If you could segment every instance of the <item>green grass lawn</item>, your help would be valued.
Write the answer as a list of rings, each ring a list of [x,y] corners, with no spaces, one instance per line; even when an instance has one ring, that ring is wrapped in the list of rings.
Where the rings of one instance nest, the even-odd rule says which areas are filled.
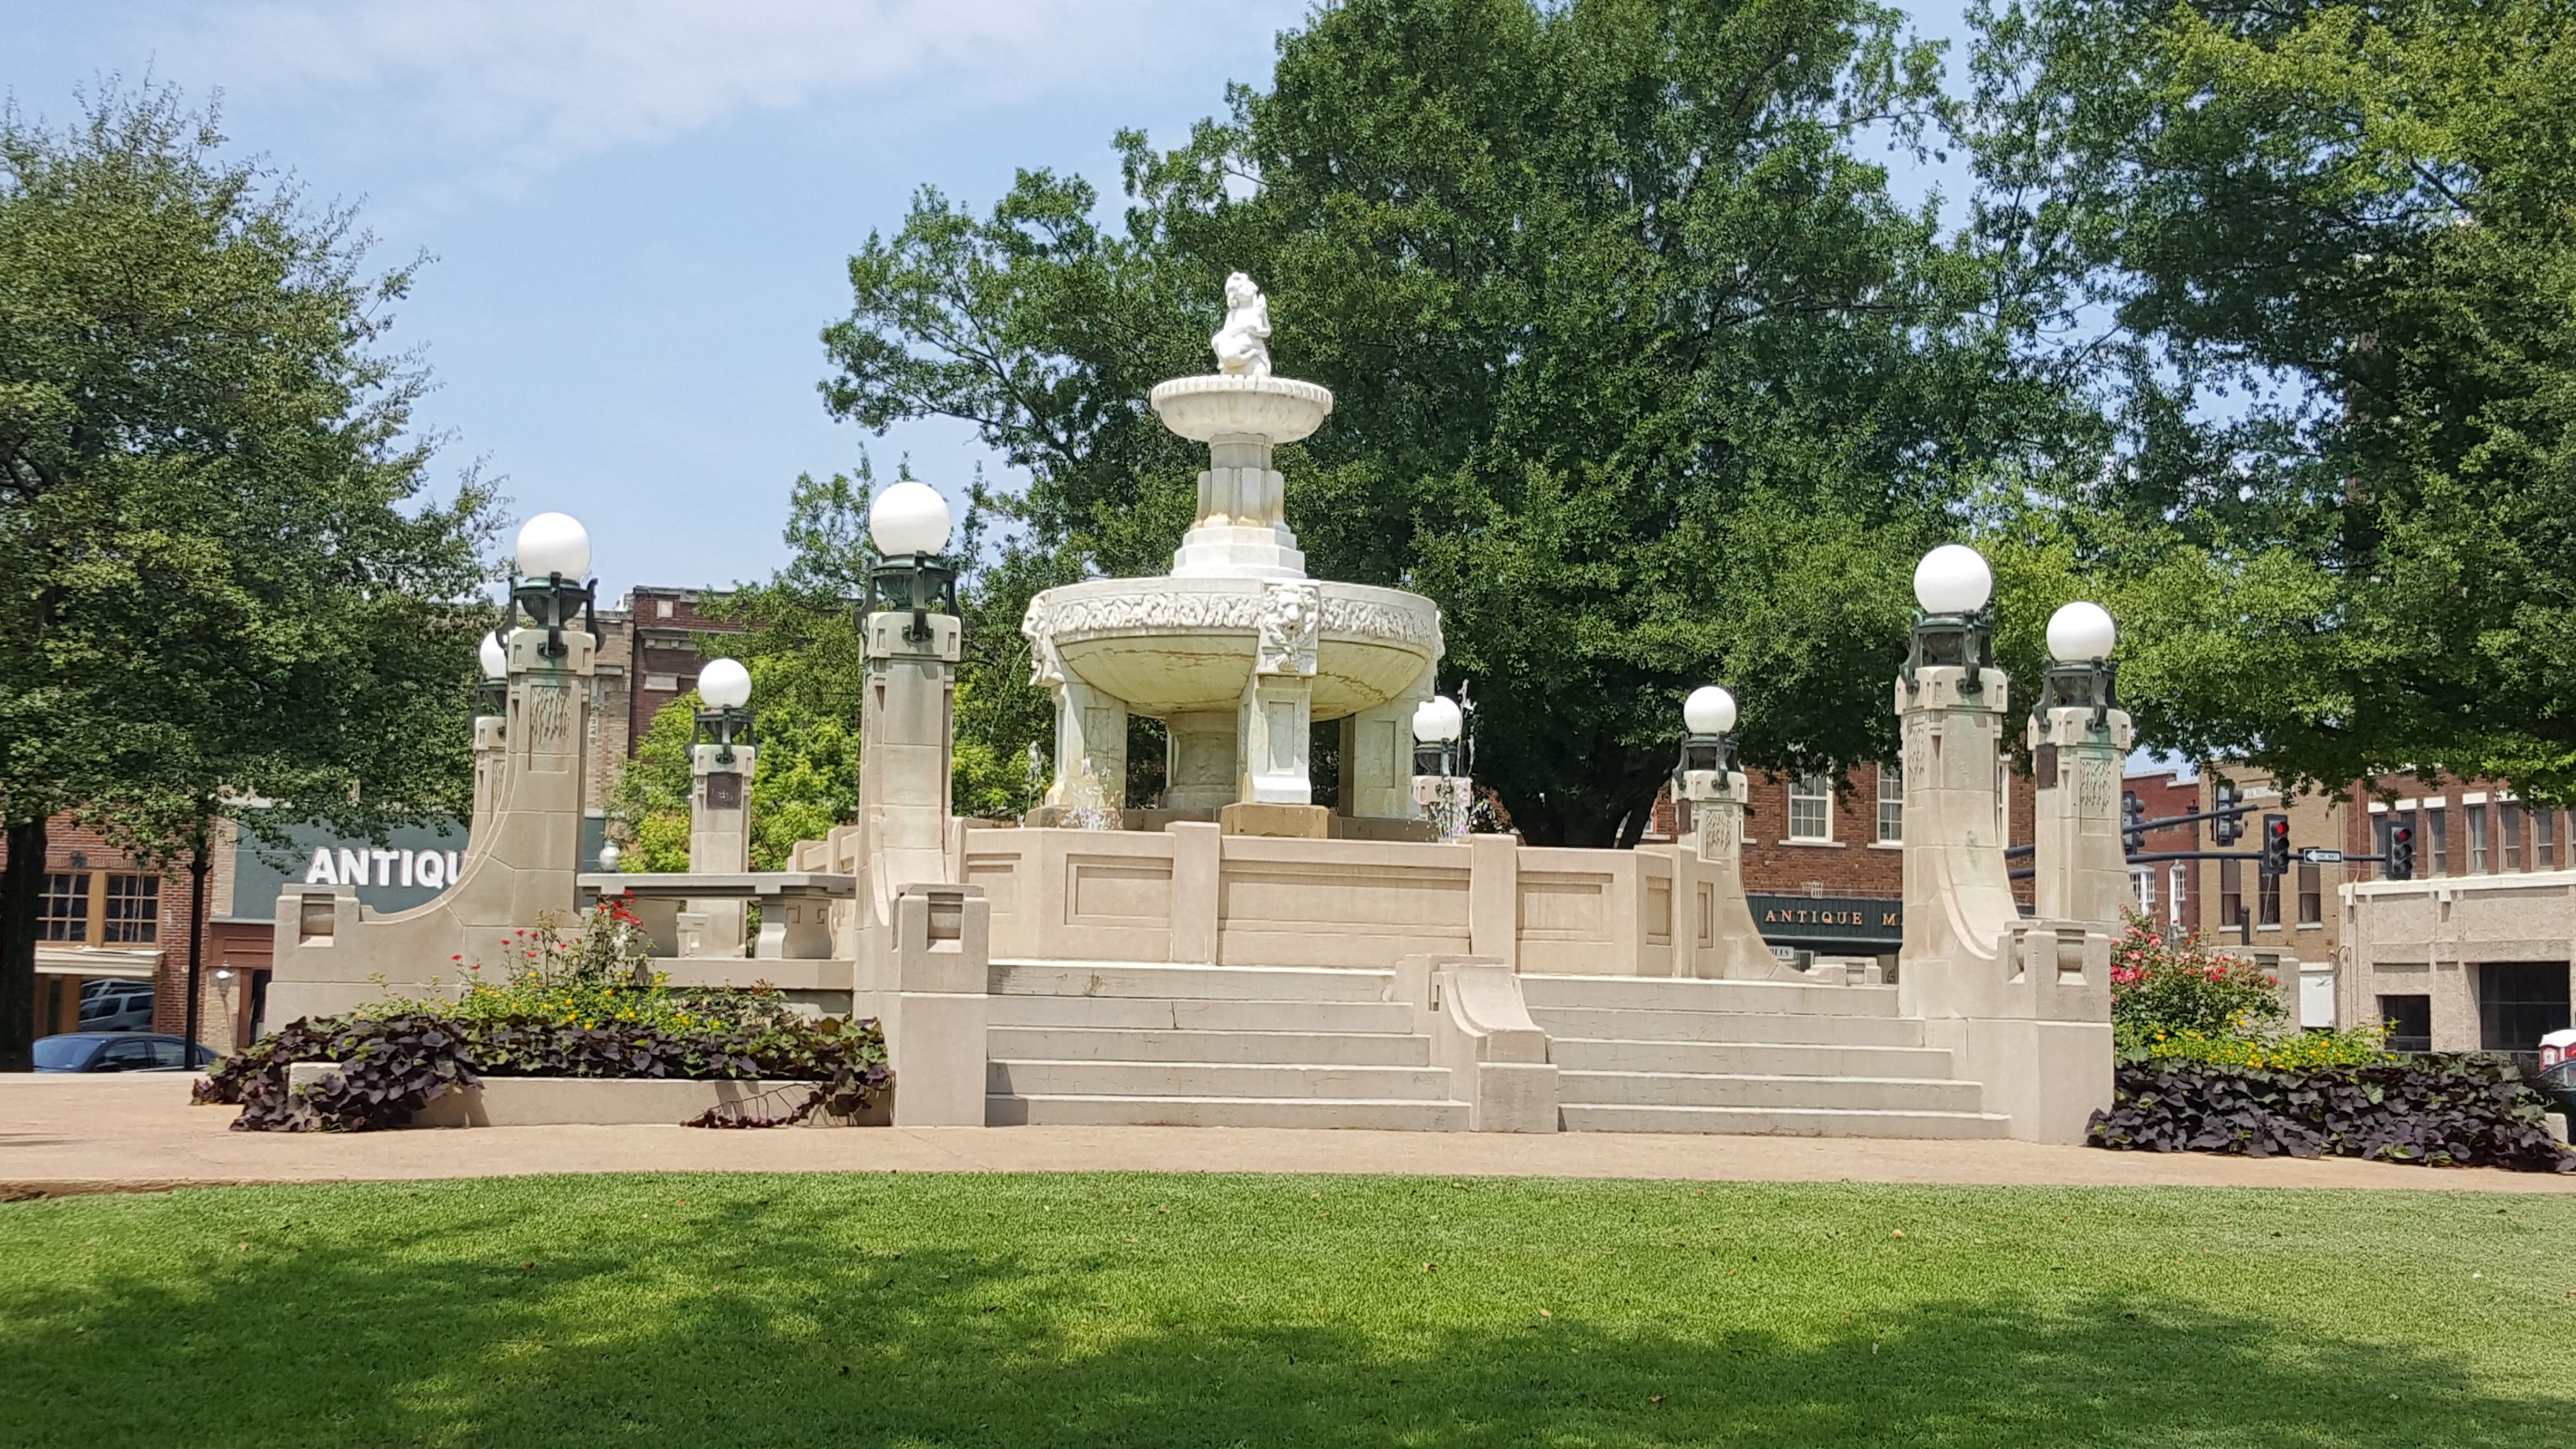
[[[207,1191],[0,1205],[0,1445],[1043,1444],[2266,1446],[2559,1444],[2571,1432],[2576,1196],[2288,1191],[2008,1189],[1240,1176],[609,1176]]]

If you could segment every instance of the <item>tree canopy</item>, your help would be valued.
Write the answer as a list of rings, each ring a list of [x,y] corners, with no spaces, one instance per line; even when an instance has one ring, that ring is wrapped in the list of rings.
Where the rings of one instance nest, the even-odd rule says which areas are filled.
[[[490,492],[470,477],[446,499],[428,496],[429,445],[407,432],[423,372],[382,345],[412,269],[366,270],[366,240],[346,210],[309,208],[292,183],[252,162],[224,159],[212,117],[190,112],[174,93],[107,91],[65,130],[0,112],[0,814],[8,829],[8,867],[0,882],[0,1068],[23,1068],[32,1024],[33,952],[47,818],[78,808],[147,858],[202,847],[208,821],[258,798],[357,832],[454,813],[468,797],[474,643],[490,613],[470,603],[490,525]]]
[[[2004,0],[1981,13],[1974,126],[1982,191],[1978,225],[2024,305],[2029,349],[2099,405],[2118,435],[2102,466],[2018,514],[2039,574],[2091,578],[2127,624],[2123,678],[2148,741],[2196,756],[2239,755],[2282,776],[2345,789],[2355,778],[2410,767],[2505,779],[2544,799],[2576,796],[2576,173],[2576,11],[2561,0],[2408,0],[2404,3],[2242,5],[2205,0]]]
[[[1029,171],[986,216],[925,190],[897,235],[872,237],[850,263],[855,309],[826,335],[839,368],[826,393],[837,412],[873,427],[930,414],[968,419],[1032,481],[1002,504],[1059,573],[1160,573],[1190,517],[1200,450],[1165,433],[1143,402],[1154,382],[1203,371],[1222,277],[1246,269],[1272,296],[1279,370],[1335,388],[1336,413],[1315,438],[1283,453],[1290,517],[1316,575],[1414,588],[1441,604],[1450,651],[1443,684],[1471,681],[1480,709],[1479,767],[1532,838],[1599,845],[1635,839],[1665,770],[1686,688],[1722,678],[1743,696],[1749,758],[1822,767],[1887,755],[1892,727],[1875,703],[1902,655],[1912,560],[1960,527],[1956,508],[2020,457],[2032,427],[2056,424],[2050,390],[2019,381],[1978,251],[1940,238],[1932,208],[1900,208],[1863,143],[1928,147],[1941,106],[1934,49],[1907,39],[1896,11],[1852,0],[1353,0],[1282,37],[1275,74],[1167,152],[1121,136],[1128,205],[1120,226],[1095,222],[1097,197],[1082,180]]]

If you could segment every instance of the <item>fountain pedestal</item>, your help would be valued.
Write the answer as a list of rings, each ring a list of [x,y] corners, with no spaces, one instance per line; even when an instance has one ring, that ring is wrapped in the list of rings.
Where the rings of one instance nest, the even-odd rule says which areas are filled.
[[[1125,806],[1126,728],[1131,714],[1163,720],[1168,742],[1163,796],[1136,805],[1178,812],[1220,812],[1237,805],[1313,808],[1311,733],[1316,723],[1343,720],[1343,815],[1408,818],[1405,719],[1431,693],[1442,648],[1438,610],[1428,599],[1398,590],[1311,580],[1283,513],[1284,479],[1273,465],[1275,447],[1309,437],[1331,412],[1332,394],[1319,385],[1269,375],[1265,370],[1176,379],[1154,388],[1151,405],[1174,433],[1208,445],[1211,465],[1199,475],[1197,515],[1164,577],[1094,580],[1044,591],[1033,599],[1021,627],[1031,646],[1033,680],[1055,697],[1057,749],[1046,804],[1050,821],[1093,809],[1108,819]],[[1316,835],[1323,822],[1273,811],[1237,811],[1227,822],[1240,833]]]

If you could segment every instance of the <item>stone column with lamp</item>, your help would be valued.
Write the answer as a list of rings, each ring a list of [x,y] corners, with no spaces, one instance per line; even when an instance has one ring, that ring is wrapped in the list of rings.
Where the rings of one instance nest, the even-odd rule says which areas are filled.
[[[1463,711],[1454,699],[1436,695],[1419,703],[1412,714],[1411,729],[1415,741],[1411,794],[1414,805],[1430,825],[1437,840],[1456,842],[1472,833],[1473,782],[1466,776],[1462,761]]]
[[[1898,986],[1900,1011],[1925,1022],[1925,1044],[1950,1050],[1956,1075],[1982,1085],[1985,1111],[2006,1116],[2016,1139],[2079,1142],[2090,1113],[2110,1101],[2109,937],[2097,923],[2022,917],[2010,883],[1998,780],[2010,681],[1992,662],[1992,574],[1980,554],[1952,543],[1928,553],[1916,571],[1917,616],[1909,656],[1893,689],[1902,747],[1904,921]]]
[[[278,1022],[344,1012],[386,996],[430,996],[454,991],[472,966],[504,964],[511,934],[548,914],[569,924],[576,913],[585,765],[596,634],[590,539],[580,523],[559,512],[528,519],[517,538],[518,573],[500,640],[505,685],[498,719],[478,726],[478,743],[499,737],[477,785],[489,784],[487,807],[475,824],[455,881],[434,901],[408,910],[380,915],[360,905],[350,888],[288,884],[278,898],[269,1016]]]
[[[691,748],[692,782],[689,869],[692,874],[738,874],[749,870],[750,796],[758,749],[751,741],[753,718],[747,706],[751,690],[750,674],[738,660],[719,657],[702,668],[696,685],[703,707],[697,712]],[[737,959],[745,954],[746,903],[739,899],[692,900],[678,930],[681,956]]]
[[[507,646],[499,630],[484,636],[477,654],[482,677],[477,693],[477,711],[474,723],[474,791],[467,835],[469,842],[486,828],[498,798],[506,760],[505,725],[509,694]]]
[[[854,1011],[881,1017],[896,1085],[892,1113],[896,1125],[983,1125],[985,1108],[989,908],[979,887],[962,884],[962,863],[950,852],[955,671],[962,644],[962,622],[955,612],[955,571],[939,559],[950,540],[951,516],[945,499],[925,484],[905,479],[879,493],[870,510],[871,536],[885,562],[873,573],[861,625],[866,661],[862,722]]]
[[[1736,768],[1732,732],[1738,717],[1737,701],[1723,686],[1709,685],[1695,690],[1684,703],[1685,734],[1674,777],[1676,799],[1689,813],[1688,831],[1675,850],[1674,933],[1677,960],[1687,963],[1677,974],[1726,979],[1806,979],[1781,963],[1762,938],[1743,893],[1741,861],[1748,787],[1746,775]]]
[[[2125,764],[2134,741],[2133,723],[2114,698],[2116,625],[2109,614],[2097,604],[2078,601],[2057,609],[2046,628],[2053,663],[2025,732],[2036,778],[2034,845],[2034,907],[2040,918],[2093,923],[2116,932],[2132,903],[2119,817]]]

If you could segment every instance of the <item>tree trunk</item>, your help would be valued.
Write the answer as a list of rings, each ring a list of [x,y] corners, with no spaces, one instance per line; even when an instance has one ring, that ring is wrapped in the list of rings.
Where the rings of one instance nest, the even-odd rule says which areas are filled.
[[[201,824],[194,842],[190,864],[191,886],[191,913],[186,980],[185,1021],[183,1037],[186,1064],[193,1068],[193,1054],[201,1028],[202,964],[207,882],[211,862],[208,853],[206,828]]]
[[[0,871],[0,1072],[32,1071],[32,1045],[37,1033],[35,959],[48,841],[46,820],[40,815],[32,821],[10,825],[6,832],[7,861]]]

